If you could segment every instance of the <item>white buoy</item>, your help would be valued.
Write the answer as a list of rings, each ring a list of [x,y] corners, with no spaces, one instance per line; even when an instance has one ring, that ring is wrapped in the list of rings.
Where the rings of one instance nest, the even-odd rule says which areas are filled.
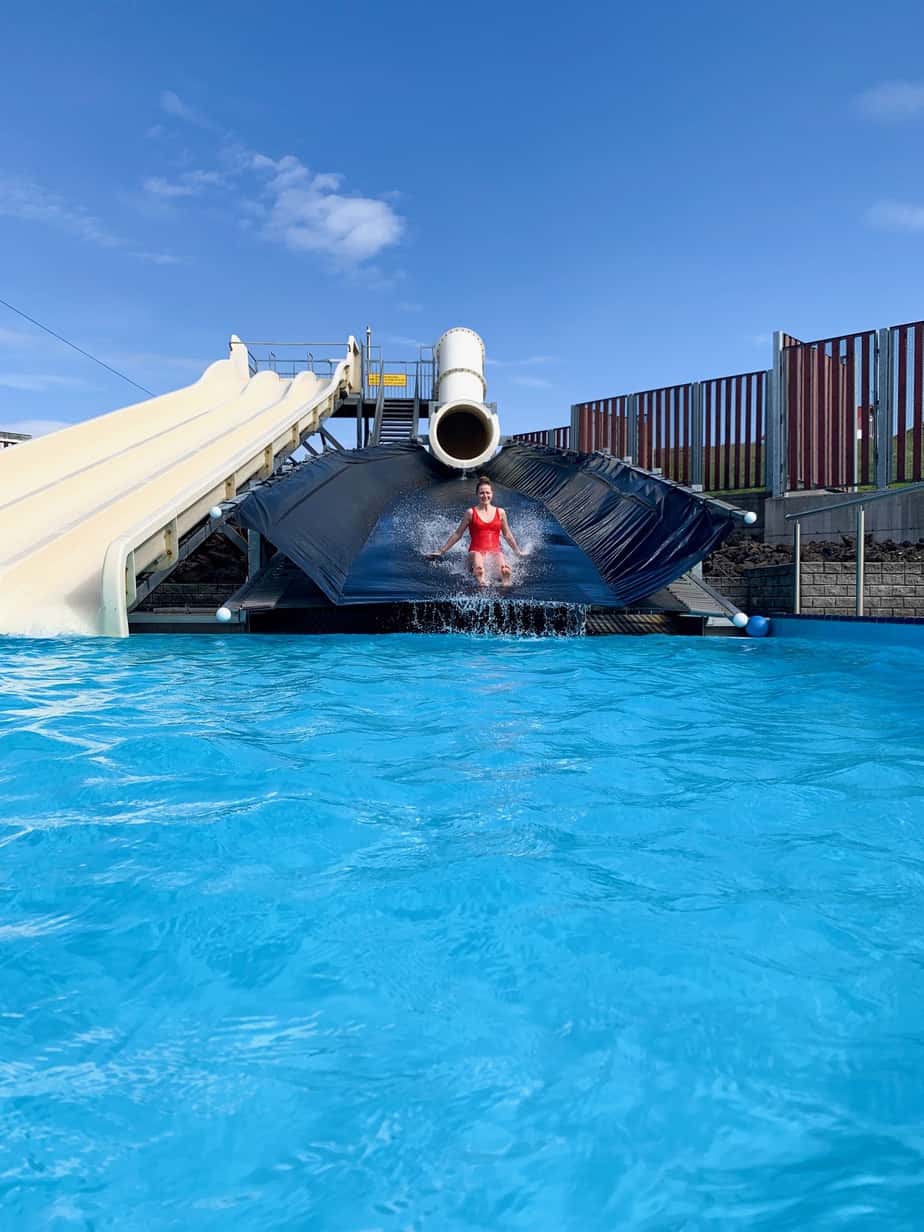
[[[732,624],[738,628],[745,628],[748,622],[748,615],[738,610],[732,618]]]
[[[217,520],[223,516],[223,512],[220,506],[216,505],[210,508],[209,513],[210,518]]]
[[[232,618],[232,612],[228,607],[222,606],[215,613],[216,620],[222,623],[230,622]]]
[[[749,511],[744,514],[743,522],[748,525],[752,525],[756,523],[757,519],[757,515],[754,511]]]

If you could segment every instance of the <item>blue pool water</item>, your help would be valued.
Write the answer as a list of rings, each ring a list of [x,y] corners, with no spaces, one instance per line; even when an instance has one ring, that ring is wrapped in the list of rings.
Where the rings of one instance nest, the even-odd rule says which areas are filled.
[[[920,1229],[924,1205],[924,713],[920,704],[921,655],[784,641],[667,639],[509,640],[442,638],[146,638],[121,643],[0,641],[0,1208],[3,1228],[131,1232],[319,1229],[330,1232],[790,1229]]]

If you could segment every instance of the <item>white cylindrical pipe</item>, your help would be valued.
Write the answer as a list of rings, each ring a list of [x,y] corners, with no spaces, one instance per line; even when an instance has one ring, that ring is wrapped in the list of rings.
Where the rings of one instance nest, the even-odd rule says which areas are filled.
[[[483,339],[468,328],[456,327],[444,332],[435,346],[437,407],[430,418],[428,435],[431,451],[442,463],[461,470],[473,470],[485,464],[496,452],[500,443],[500,427],[497,413],[486,405],[485,354]]]
[[[486,392],[484,342],[478,334],[466,328],[458,327],[445,331],[436,344],[435,353],[437,372],[437,402],[442,404],[454,401],[464,401],[476,404],[484,404]]]

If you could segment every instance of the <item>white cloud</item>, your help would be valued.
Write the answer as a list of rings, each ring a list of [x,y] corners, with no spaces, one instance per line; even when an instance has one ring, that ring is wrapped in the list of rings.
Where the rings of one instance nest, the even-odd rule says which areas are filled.
[[[164,136],[166,132],[164,125],[160,124],[156,124],[149,127],[145,133],[146,138],[153,140],[157,140]]]
[[[533,366],[558,363],[558,359],[554,356],[539,354],[520,359],[504,360],[488,357],[486,361],[486,365],[503,368],[529,367]]]
[[[181,174],[178,181],[171,182],[161,177],[151,177],[144,181],[142,190],[153,196],[166,199],[198,196],[208,188],[223,184],[227,178],[224,173],[217,171],[195,170]]]
[[[552,382],[542,378],[523,376],[515,376],[511,378],[513,383],[519,386],[536,389],[544,389],[551,388]]]
[[[34,346],[39,340],[37,334],[24,331],[0,327],[0,347],[15,349]]]
[[[168,254],[131,249],[127,240],[114,232],[79,204],[68,203],[59,195],[24,177],[0,177],[0,215],[42,225],[103,248],[123,250],[128,255],[146,262],[163,265],[178,263],[181,259]]]
[[[423,310],[423,304],[415,301],[402,300],[398,302],[396,306],[399,311],[410,313],[416,313]]]
[[[924,114],[924,83],[904,80],[895,80],[882,83],[865,91],[858,96],[857,102],[861,111],[872,118],[884,120],[903,120]]]
[[[25,419],[5,424],[5,430],[9,432],[18,433],[34,437],[42,436],[74,425],[64,421],[45,419]]]
[[[123,246],[124,241],[82,207],[70,204],[29,179],[21,177],[0,178],[0,215],[43,224],[102,247],[114,248]]]
[[[205,129],[213,129],[214,125],[204,114],[185,102],[173,91],[166,90],[161,92],[160,101],[161,109],[167,114],[174,118],[179,119]]]
[[[379,341],[388,344],[416,349],[421,346],[428,345],[408,336],[391,334],[387,333],[377,336],[373,333],[373,342]]]
[[[168,355],[146,351],[117,351],[107,353],[107,359],[115,366],[130,369],[136,372],[143,369],[147,373],[168,370],[174,372],[201,375],[212,361],[223,356],[214,355],[206,359],[192,357]]]
[[[183,178],[185,182],[198,186],[202,188],[221,185],[226,181],[226,177],[225,173],[213,170],[209,171],[205,170],[194,170],[184,174]]]
[[[4,372],[0,369],[0,387],[29,392],[45,392],[52,389],[68,388],[72,389],[91,390],[97,387],[80,378],[37,373]]]
[[[887,230],[910,232],[924,232],[924,206],[892,201],[882,201],[873,205],[866,213],[866,219],[869,225]]]
[[[144,181],[142,191],[161,198],[169,198],[188,197],[197,195],[202,190],[197,186],[185,183],[171,183],[160,177],[151,177]]]
[[[162,91],[159,105],[168,115],[221,135],[215,156],[220,169],[188,171],[175,177],[151,176],[143,182],[144,195],[163,204],[197,197],[213,186],[237,187],[240,225],[292,251],[326,255],[346,270],[358,270],[367,280],[378,273],[366,263],[400,240],[406,224],[390,203],[394,193],[368,197],[346,190],[342,174],[311,171],[300,159],[290,154],[276,160],[246,147],[230,132],[224,131],[172,91]],[[247,184],[247,178],[257,176],[262,185],[258,200]]]
[[[339,192],[343,176],[328,173],[314,174],[298,159],[290,154],[276,161],[256,153],[251,163],[255,170],[269,174],[265,192],[269,200],[269,210],[262,229],[264,237],[281,243],[292,251],[317,253],[329,256],[344,264],[354,265],[369,259],[398,242],[404,229],[404,221],[385,200],[346,195]]]
[[[135,251],[129,254],[144,262],[160,266],[174,265],[183,263],[183,259],[172,254],[143,251]]]

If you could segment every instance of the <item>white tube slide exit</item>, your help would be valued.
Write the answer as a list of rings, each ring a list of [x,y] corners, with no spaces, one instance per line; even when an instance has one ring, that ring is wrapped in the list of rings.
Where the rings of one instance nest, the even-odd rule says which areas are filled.
[[[438,407],[430,419],[429,442],[433,454],[446,465],[462,470],[473,470],[486,463],[496,452],[500,442],[500,426],[497,414],[486,405],[485,356],[483,339],[472,330],[456,327],[443,333],[435,347]]]

